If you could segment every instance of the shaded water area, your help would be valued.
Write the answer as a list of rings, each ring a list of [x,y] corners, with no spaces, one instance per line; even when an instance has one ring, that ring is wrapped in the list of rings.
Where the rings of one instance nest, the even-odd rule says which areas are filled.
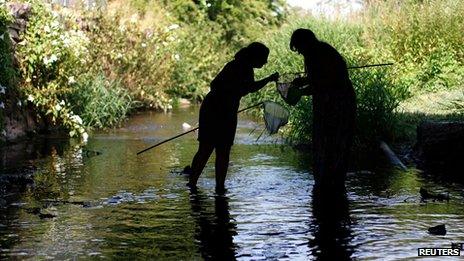
[[[0,258],[25,258],[90,259],[99,258],[124,259],[128,258],[185,260],[212,259],[266,260],[280,259],[305,260],[331,256],[360,259],[380,259],[415,258],[419,247],[450,247],[451,242],[464,242],[464,218],[463,185],[436,182],[413,171],[404,172],[387,168],[382,158],[373,155],[355,165],[357,170],[348,175],[348,207],[337,216],[315,215],[313,209],[322,207],[312,204],[313,179],[311,173],[310,154],[295,150],[274,138],[256,139],[263,126],[244,116],[240,118],[236,141],[231,154],[231,165],[226,183],[227,191],[224,196],[214,194],[214,161],[211,159],[199,181],[199,192],[192,195],[186,186],[186,178],[178,173],[190,160],[197,148],[196,135],[190,134],[137,156],[137,151],[183,131],[181,126],[184,121],[192,125],[197,121],[198,107],[176,109],[168,114],[148,112],[133,116],[123,127],[107,132],[95,133],[85,147],[78,146],[68,139],[49,138],[3,148],[1,177],[11,181],[2,187],[0,202]],[[450,202],[420,202],[419,187],[450,194]],[[445,223],[449,232],[444,236],[430,235],[426,228]],[[339,204],[325,208],[342,209]]]

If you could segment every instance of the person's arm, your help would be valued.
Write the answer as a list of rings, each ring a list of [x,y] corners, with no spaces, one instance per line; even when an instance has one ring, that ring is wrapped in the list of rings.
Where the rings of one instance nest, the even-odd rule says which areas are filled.
[[[248,89],[248,93],[256,92],[265,86],[270,82],[275,81],[277,81],[279,77],[279,75],[277,72],[265,78],[258,81],[251,82],[249,85]]]
[[[299,90],[301,91],[300,92],[302,96],[310,96],[314,94],[314,91],[312,87],[308,86]]]
[[[310,87],[308,77],[304,76],[306,77],[300,77],[296,78],[292,81],[292,85],[294,85],[290,88],[296,88],[298,89],[298,93],[301,95],[309,96],[313,94],[313,88]],[[307,87],[304,87],[305,86]]]

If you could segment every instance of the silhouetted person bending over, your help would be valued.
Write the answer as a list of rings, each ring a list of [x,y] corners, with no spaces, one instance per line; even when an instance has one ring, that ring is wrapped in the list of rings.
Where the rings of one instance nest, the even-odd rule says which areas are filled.
[[[216,177],[216,190],[220,192],[224,191],[224,184],[229,162],[230,149],[233,144],[237,125],[237,112],[239,107],[240,99],[249,93],[258,91],[271,81],[277,81],[279,73],[275,73],[259,81],[255,81],[253,68],[261,68],[267,61],[269,53],[269,49],[263,44],[258,42],[254,42],[238,51],[235,55],[235,59],[226,64],[219,74],[215,78],[211,83],[211,90],[206,96],[200,108],[199,125],[199,136],[198,134],[199,147],[197,152],[192,161],[188,185],[193,188],[196,187],[196,183],[213,150],[216,151],[215,171]]]
[[[337,50],[330,45],[317,39],[312,31],[307,29],[298,29],[292,33],[290,45],[291,50],[295,51],[304,56],[305,69],[307,77],[295,79],[295,84],[302,86],[308,83],[309,87],[302,90],[302,95],[312,95],[313,99],[313,156],[315,187],[330,193],[332,188],[338,191],[345,191],[345,180],[348,164],[350,150],[352,145],[355,126],[356,112],[356,96],[348,74],[346,63]]]

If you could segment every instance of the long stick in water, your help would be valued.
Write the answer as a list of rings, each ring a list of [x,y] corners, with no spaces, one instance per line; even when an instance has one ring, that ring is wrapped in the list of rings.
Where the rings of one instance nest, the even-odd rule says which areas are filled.
[[[137,152],[137,156],[138,155],[149,150],[165,143],[175,139],[179,137],[183,136],[196,130],[200,128],[198,127],[195,128],[190,130],[186,132],[182,133],[170,138],[160,142],[141,151]],[[257,107],[263,104],[263,102],[260,102],[260,103],[252,105],[243,109],[240,110],[236,113],[239,113],[255,107]]]
[[[393,165],[399,167],[403,170],[407,170],[407,168],[401,161],[397,156],[384,141],[381,141],[380,143],[380,147],[386,155],[390,161]]]

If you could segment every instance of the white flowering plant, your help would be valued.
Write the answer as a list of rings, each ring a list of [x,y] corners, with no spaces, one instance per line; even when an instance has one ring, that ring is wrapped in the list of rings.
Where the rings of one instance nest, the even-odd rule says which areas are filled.
[[[27,101],[35,106],[40,115],[45,116],[48,122],[55,125],[62,126],[69,130],[69,135],[83,138],[87,136],[83,122],[77,118],[67,103],[61,101],[66,99],[67,94],[75,81],[73,75],[78,74],[86,60],[88,39],[84,33],[80,31],[73,17],[69,17],[54,11],[50,5],[38,0],[28,0],[32,8],[32,13],[29,18],[26,30],[22,35],[16,50],[16,55],[18,59],[20,75],[22,80],[20,89]]]
[[[26,81],[37,87],[44,87],[48,81],[56,81],[64,84],[67,80],[67,75],[72,74],[75,69],[81,67],[87,53],[88,38],[78,28],[72,20],[68,23],[63,23],[70,17],[60,16],[48,5],[36,0],[31,0],[32,8],[32,14],[28,22],[27,29],[19,46],[17,53],[21,63],[21,75]]]

